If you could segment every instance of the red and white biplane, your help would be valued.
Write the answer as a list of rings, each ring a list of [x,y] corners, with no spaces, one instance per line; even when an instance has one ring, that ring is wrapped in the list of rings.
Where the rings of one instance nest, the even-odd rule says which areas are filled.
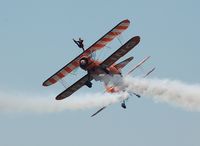
[[[53,84],[54,84],[79,67],[87,72],[87,74],[76,82],[61,93],[56,97],[57,100],[61,100],[68,97],[85,85],[90,88],[92,87],[92,83],[91,82],[93,79],[97,81],[102,80],[100,79],[104,76],[102,75],[108,75],[112,76],[114,75],[118,75],[122,76],[121,71],[121,69],[127,65],[133,58],[134,57],[129,57],[129,58],[117,64],[114,63],[117,61],[131,50],[140,42],[140,38],[139,36],[135,36],[130,39],[111,55],[106,59],[103,61],[99,61],[92,58],[92,53],[99,50],[103,49],[107,44],[117,37],[125,30],[129,27],[130,21],[128,20],[124,20],[118,24],[112,29],[97,41],[87,49],[85,51],[83,48],[83,52],[69,63],[45,81],[44,80],[43,86],[49,86]],[[114,86],[110,87],[105,84],[106,90],[107,92],[111,93],[120,92]],[[149,57],[147,57],[141,62],[132,70],[128,73],[130,73],[136,68],[145,62]],[[96,115],[99,112],[105,108],[105,106],[98,111],[94,114],[92,116]],[[124,108],[126,108],[125,104],[123,101],[122,106]],[[151,73],[153,71],[151,70],[147,75]],[[136,94],[135,95],[139,97],[141,96],[137,94]]]

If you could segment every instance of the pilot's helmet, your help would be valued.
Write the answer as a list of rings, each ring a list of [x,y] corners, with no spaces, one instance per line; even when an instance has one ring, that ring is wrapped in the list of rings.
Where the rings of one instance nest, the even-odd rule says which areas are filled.
[[[85,65],[86,64],[86,60],[82,59],[83,60],[80,60],[81,65]]]

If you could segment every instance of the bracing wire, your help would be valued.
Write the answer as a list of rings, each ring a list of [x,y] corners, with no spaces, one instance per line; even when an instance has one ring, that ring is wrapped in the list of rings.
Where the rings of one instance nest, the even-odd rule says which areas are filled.
[[[104,47],[112,49],[111,47],[107,46]]]
[[[98,61],[103,53],[104,50],[105,52],[105,49],[102,49],[99,54],[97,58],[97,62]],[[112,49],[111,47],[107,46],[104,47]]]
[[[78,68],[75,69],[71,72],[68,74],[72,75],[77,76],[76,71],[77,73]]]
[[[63,86],[63,87],[67,89],[67,83],[64,79],[60,79],[59,81]]]
[[[117,38],[121,45],[123,45],[123,44],[119,37],[117,37]]]
[[[120,36],[123,36],[121,35],[115,34],[117,35],[117,39],[122,46],[123,44],[121,40],[120,41]]]

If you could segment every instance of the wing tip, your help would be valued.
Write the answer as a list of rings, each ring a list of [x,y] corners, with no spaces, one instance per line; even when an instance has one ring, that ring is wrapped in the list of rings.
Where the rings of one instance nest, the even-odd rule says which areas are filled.
[[[123,20],[122,22],[126,23],[130,23],[130,20],[128,19]]]
[[[65,99],[59,95],[55,97],[56,100],[60,100]]]
[[[130,61],[134,59],[134,57],[132,56],[128,58]]]
[[[43,82],[42,85],[42,86],[46,87],[51,85],[53,83],[51,83],[47,80]]]
[[[136,36],[132,38],[137,42],[137,45],[140,41],[140,36]]]
[[[60,97],[59,99],[57,95],[55,98],[57,100],[61,100]]]
[[[47,87],[49,85],[47,85],[44,83],[43,82],[42,86]]]
[[[61,92],[60,94],[55,97],[56,100],[62,100],[70,96],[70,95],[63,96]]]

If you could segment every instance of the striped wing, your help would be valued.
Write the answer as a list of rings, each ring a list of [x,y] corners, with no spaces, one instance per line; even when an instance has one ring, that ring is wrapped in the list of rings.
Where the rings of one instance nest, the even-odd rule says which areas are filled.
[[[56,100],[61,100],[67,97],[68,97],[78,90],[83,86],[84,86],[86,81],[90,81],[93,79],[90,75],[90,80],[89,79],[88,74],[86,75],[79,80],[68,88],[61,93],[56,97]]]
[[[101,63],[101,65],[104,69],[105,68],[110,66],[122,57],[127,53],[133,48],[140,42],[140,38],[141,37],[137,36],[132,38],[122,46],[110,56],[105,60]]]
[[[86,56],[85,57],[92,55],[90,54],[98,50],[99,50],[104,47],[107,43],[111,42],[116,36],[120,35],[123,31],[127,29],[130,23],[130,21],[128,20],[124,20],[117,25],[111,30],[101,38],[97,41],[81,54],[65,66],[49,78],[43,83],[43,86],[47,86],[51,85],[55,83],[59,80],[66,76],[68,74],[72,72],[75,68],[79,67],[79,61],[82,57]]]

